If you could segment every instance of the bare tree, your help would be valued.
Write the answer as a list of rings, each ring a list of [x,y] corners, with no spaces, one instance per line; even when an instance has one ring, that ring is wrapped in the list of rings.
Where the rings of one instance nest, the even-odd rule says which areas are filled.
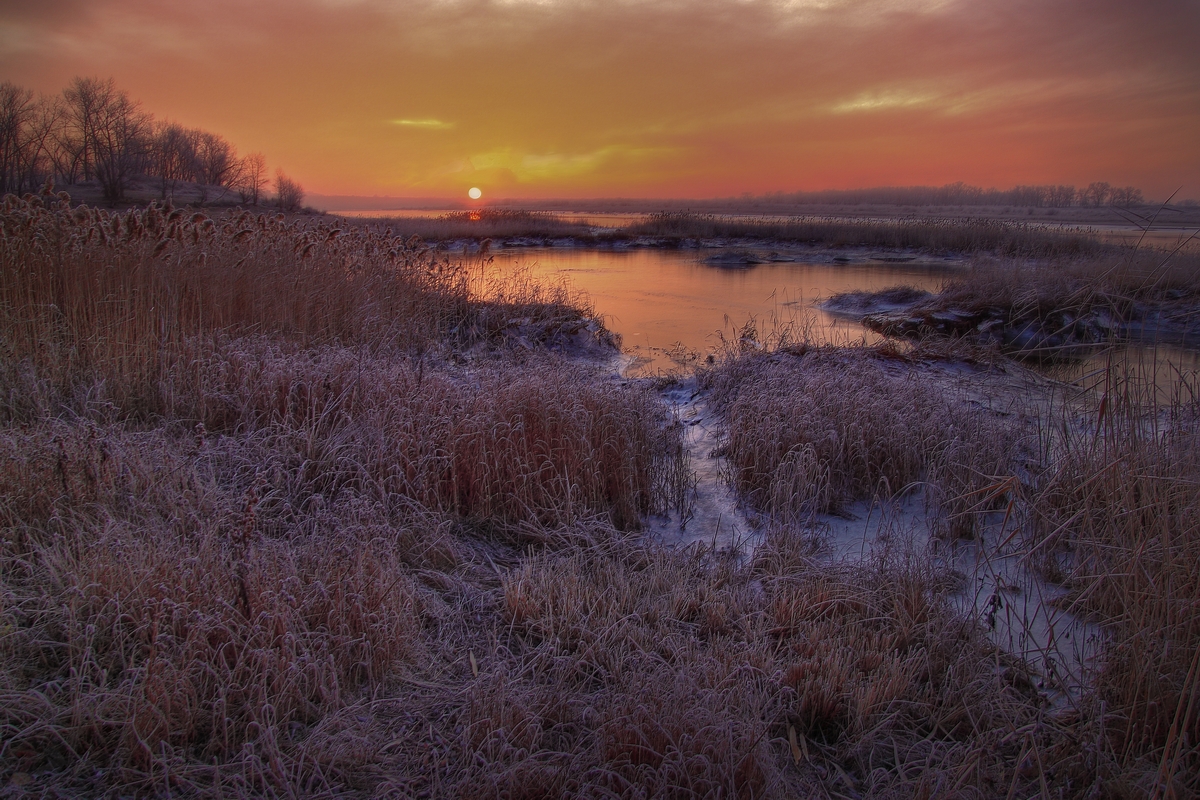
[[[121,201],[136,178],[153,180],[163,200],[173,195],[182,182],[196,183],[203,203],[215,189],[222,195],[236,189],[243,202],[262,203],[270,181],[264,156],[259,152],[239,159],[235,146],[220,135],[166,121],[156,122],[134,99],[116,87],[115,80],[77,77],[57,96],[35,98],[32,92],[9,82],[0,83],[0,192],[34,191],[50,177],[70,185],[82,181],[97,181],[107,202]],[[299,184],[280,172],[276,178],[277,200],[284,208],[298,209],[305,195]]]
[[[144,171],[149,129],[151,122],[150,116],[140,110],[139,104],[131,100],[125,92],[117,92],[103,108],[95,132],[94,154],[96,176],[100,183],[106,200],[113,202],[121,200],[133,177]]]
[[[268,183],[265,157],[259,152],[249,154],[243,159],[238,189],[242,202],[258,206],[260,198]]]
[[[142,111],[139,103],[130,99],[127,93],[117,89],[113,79],[76,78],[64,92],[68,123],[66,140],[78,142],[79,165],[84,181],[95,177],[100,183],[105,199],[111,203],[121,200],[133,177],[144,168],[151,125],[151,116]]]
[[[54,171],[59,180],[72,185],[84,179],[83,172],[86,150],[82,136],[78,135],[69,106],[60,96],[52,102],[58,118],[50,133],[49,152]]]
[[[47,146],[54,119],[53,110],[46,101],[35,100],[31,91],[6,82],[0,85],[0,193],[31,191],[43,182],[52,169]]]
[[[1112,188],[1110,198],[1110,203],[1115,206],[1128,206],[1143,203],[1143,195],[1140,189],[1131,186]]]
[[[1085,189],[1080,191],[1081,199],[1081,205],[1097,207],[1104,205],[1109,201],[1112,188],[1108,182],[1093,182]]]
[[[1048,205],[1059,208],[1071,206],[1074,202],[1076,197],[1076,190],[1074,186],[1070,185],[1057,185],[1048,187]]]
[[[71,179],[91,180],[94,176],[95,158],[94,152],[95,130],[100,112],[99,108],[116,91],[114,81],[103,82],[97,79],[76,77],[63,92],[66,112],[64,125],[61,131],[60,140],[62,147],[73,154],[71,169]]]
[[[196,156],[196,181],[201,187],[201,202],[207,201],[207,187],[217,187],[223,190],[231,189],[237,181],[241,165],[234,147],[221,136],[206,131],[197,131]]]
[[[1048,189],[1051,187],[1039,186],[1028,186],[1018,185],[1010,192],[1012,205],[1031,207],[1041,207],[1045,205],[1049,194]]]
[[[191,179],[195,157],[193,138],[190,132],[178,124],[165,122],[156,123],[151,140],[149,170],[159,182],[161,199],[165,200],[172,196],[179,182]]]
[[[291,212],[299,210],[303,202],[304,192],[300,184],[287,177],[280,168],[276,173],[276,202],[282,210]]]

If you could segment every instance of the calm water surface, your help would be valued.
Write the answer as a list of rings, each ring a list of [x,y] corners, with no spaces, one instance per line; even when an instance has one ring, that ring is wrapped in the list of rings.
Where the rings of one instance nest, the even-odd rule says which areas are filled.
[[[1130,390],[1142,402],[1153,402],[1164,408],[1180,403],[1191,404],[1200,398],[1200,342],[1189,342],[1187,346],[1176,343],[1140,342],[1103,348],[1081,361],[1049,366],[1042,369],[1051,377],[1101,392]]]
[[[703,259],[719,251],[710,249],[694,250],[633,249],[626,251],[541,248],[498,252],[490,269],[509,271],[528,269],[533,277],[552,283],[563,282],[586,293],[610,329],[622,334],[624,350],[638,359],[632,371],[642,375],[672,370],[683,353],[701,357],[719,346],[722,334],[729,338],[748,321],[754,320],[761,331],[768,332],[780,324],[808,325],[816,336],[837,341],[857,341],[867,333],[853,320],[835,317],[813,306],[836,293],[858,290],[876,290],[904,284],[933,291],[964,268],[950,262],[929,262],[845,264],[796,261],[759,264],[740,269],[703,264]]]
[[[834,294],[851,291],[874,291],[902,284],[936,292],[946,280],[965,274],[963,263],[936,259],[898,263],[872,261],[845,264],[817,261],[800,250],[782,254],[797,261],[759,264],[741,268],[706,264],[703,259],[721,252],[715,249],[666,250],[662,249],[594,250],[567,248],[530,248],[499,251],[489,269],[510,272],[525,270],[540,281],[565,284],[585,292],[611,329],[621,334],[625,351],[635,359],[627,374],[650,375],[679,369],[682,360],[700,358],[719,347],[723,337],[736,340],[738,330],[751,319],[767,335],[781,325],[805,326],[814,340],[844,343],[879,339],[851,318],[832,315],[815,306]],[[1139,342],[1100,350],[1082,361],[1039,368],[1057,379],[1092,387],[1103,381],[1107,367],[1111,376],[1140,378],[1157,386],[1159,403],[1190,399],[1200,380],[1200,352],[1194,344]]]

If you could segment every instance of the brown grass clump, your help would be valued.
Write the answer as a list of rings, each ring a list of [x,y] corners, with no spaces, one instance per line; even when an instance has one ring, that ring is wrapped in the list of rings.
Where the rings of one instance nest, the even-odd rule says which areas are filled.
[[[826,790],[870,796],[901,796],[976,787],[988,795],[1025,781],[1010,770],[1022,743],[1008,728],[1033,709],[1007,676],[998,681],[977,629],[954,618],[934,597],[935,575],[877,563],[864,574],[836,572],[791,554],[786,539],[766,544],[749,571],[710,566],[695,557],[631,550],[545,556],[506,576],[502,610],[513,634],[488,662],[502,673],[480,679],[468,719],[469,752],[484,754],[468,781],[470,797],[496,786],[518,794],[550,792],[583,796],[805,796]]]
[[[366,497],[389,508],[439,511],[494,525],[562,525],[600,514],[620,530],[638,527],[640,515],[665,508],[681,453],[677,433],[665,428],[665,413],[649,390],[598,380],[592,371],[547,358],[459,371],[420,368],[403,359],[376,358],[339,348],[286,354],[262,343],[240,341],[201,366],[199,378],[171,408],[177,420],[198,421],[198,432],[231,435],[244,443],[246,463],[224,479],[238,481],[244,491],[255,474],[270,482],[270,494],[263,500],[277,515],[259,520],[274,532],[286,532],[306,517],[306,510],[347,496]],[[47,509],[51,497],[89,503],[113,497],[110,481],[122,477],[110,447],[95,424],[67,426],[48,444],[36,447],[24,436],[11,449],[24,457],[32,508]]]
[[[1014,539],[1023,542],[1023,562],[1037,567],[1049,581],[1069,587],[1065,608],[1102,626],[1100,656],[1087,670],[1095,684],[1061,720],[1066,739],[1026,740],[1022,745],[1023,774],[1032,774],[1028,759],[1035,753],[1049,785],[1166,797],[1188,797],[1199,789],[1195,742],[1200,740],[1200,631],[1196,613],[1200,596],[1200,537],[1194,520],[1200,512],[1200,460],[1195,387],[1172,393],[1181,400],[1169,407],[1157,405],[1162,392],[1111,370],[1089,412],[1070,405],[1055,422],[1044,419],[1025,434],[939,394],[939,384],[895,368],[895,350],[794,347],[765,352],[746,347],[707,374],[713,402],[727,420],[730,478],[749,503],[769,516],[774,547],[802,559],[810,546],[794,534],[812,512],[834,510],[847,499],[888,496],[911,482],[923,482],[950,533],[970,534],[981,512],[1002,507],[1017,527]],[[865,590],[881,578],[843,582],[827,576],[807,589],[802,600],[775,605],[777,619],[811,620],[863,609]],[[806,682],[803,720],[853,724],[845,693],[814,692]],[[798,682],[818,668],[838,687],[853,684],[836,670],[843,661],[827,632],[814,650],[813,665],[796,672]],[[911,565],[889,575],[903,587],[921,573]],[[913,619],[928,619],[929,605],[906,605]],[[902,590],[899,595],[915,602],[921,595]],[[898,695],[914,697],[911,685]]]
[[[690,482],[681,435],[651,390],[544,351],[561,337],[602,335],[568,294],[525,283],[491,283],[486,260],[457,264],[396,236],[240,214],[217,220],[156,208],[117,215],[67,207],[64,199],[5,200],[0,245],[0,743],[1,791],[59,795],[577,797],[1014,796],[1195,791],[1196,679],[1195,409],[1149,417],[1116,391],[1088,427],[1043,433],[1017,492],[1013,458],[1026,443],[1000,421],[907,376],[920,352],[792,346],[760,351],[753,338],[702,377],[730,433],[728,458],[741,492],[775,521],[752,558],[653,547],[621,534],[684,497]],[[923,481],[949,535],[967,535],[1002,498],[1031,523],[1030,558],[1068,570],[1075,606],[1101,618],[1111,639],[1094,698],[1051,711],[1026,666],[990,645],[983,625],[954,611],[947,594],[956,576],[899,546],[856,566],[821,563],[790,526],[854,498],[891,495]]]
[[[1200,764],[1195,743],[1200,742],[1200,533],[1200,441],[1194,401],[1164,408],[1154,405],[1155,394],[1110,372],[1098,406],[1079,424],[1059,425],[1053,460],[1033,488],[1029,504],[1028,546],[1031,558],[1042,570],[1071,587],[1071,608],[1104,622],[1108,642],[1096,678],[1097,715],[1093,733],[1107,768],[1151,795],[1183,797],[1200,791]]]
[[[976,526],[979,512],[993,509],[1005,493],[986,491],[1009,474],[1018,442],[1015,430],[945,394],[945,386],[929,382],[891,349],[800,347],[769,352],[745,351],[726,360],[704,377],[714,405],[726,420],[728,436],[723,454],[729,466],[731,483],[750,505],[786,526],[805,522],[812,514],[836,512],[853,500],[894,497],[924,483],[932,506],[941,510],[942,531],[953,536],[971,536]]]
[[[944,579],[928,566],[897,562],[830,571],[779,537],[763,545],[749,569],[699,555],[648,549],[612,538],[610,524],[585,520],[567,529],[526,523],[530,538],[487,541],[453,515],[391,506],[367,486],[317,494],[321,474],[292,458],[270,426],[224,435],[50,422],[4,432],[3,578],[2,769],[45,788],[92,795],[115,790],[198,794],[429,793],[441,796],[491,796],[499,789],[517,794],[789,796],[828,789],[882,795],[972,786],[1029,787],[1036,778],[1015,772],[1028,729],[1040,748],[1057,740],[1039,727],[1017,663],[998,670],[980,629],[952,614],[937,594]],[[540,540],[560,549],[524,554],[520,548]]]
[[[415,242],[243,214],[216,221],[156,207],[119,215],[67,207],[65,199],[7,199],[2,224],[3,413],[0,424],[0,784],[85,795],[120,792],[212,795],[311,794],[367,791],[382,779],[372,765],[388,761],[372,702],[408,675],[436,676],[459,658],[437,626],[454,627],[454,648],[481,634],[480,590],[526,548],[613,539],[669,500],[683,451],[651,391],[615,382],[590,367],[539,352],[558,326],[586,324],[588,310],[568,306],[569,295],[531,285],[493,282],[478,267],[439,260]],[[465,632],[450,607],[475,608]]]
[[[900,288],[874,293],[850,293],[830,298],[829,307],[856,314],[884,307],[884,312],[867,314],[863,324],[885,335],[927,339],[936,333],[989,343],[1023,358],[1052,361],[1094,352],[1100,345],[1128,340],[1177,341],[1193,336],[1200,322],[1195,301],[1200,295],[1200,256],[1193,252],[1174,252],[1132,248],[1111,248],[1096,257],[1061,259],[1046,261],[977,259],[969,272],[948,282],[936,296],[917,296]],[[900,305],[898,312],[886,307]]]
[[[85,793],[101,793],[119,785],[145,792],[185,790],[198,784],[238,792],[254,792],[321,774],[321,763],[306,763],[306,732],[335,723],[336,713],[356,700],[360,688],[383,679],[398,663],[420,656],[417,586],[404,568],[413,547],[401,529],[374,534],[347,515],[315,520],[312,531],[278,539],[263,534],[274,486],[254,480],[249,455],[231,442],[201,444],[157,431],[144,433],[50,422],[28,431],[5,431],[2,511],[3,671],[0,760],[8,772],[48,772]]]
[[[1011,261],[981,260],[975,263],[969,274],[950,282],[932,301],[940,306],[971,310],[991,308],[1005,309],[1013,319],[1046,317],[1055,314],[1068,314],[1077,318],[1093,311],[1105,310],[1119,320],[1128,321],[1137,303],[1174,302],[1200,295],[1200,256],[1192,253],[1171,253],[1150,249],[1122,248],[1099,258],[1074,259],[1045,264]]]

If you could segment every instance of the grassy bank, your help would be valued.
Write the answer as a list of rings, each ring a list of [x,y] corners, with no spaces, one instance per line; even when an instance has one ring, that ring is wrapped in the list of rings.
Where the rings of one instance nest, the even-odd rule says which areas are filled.
[[[852,219],[808,217],[778,220],[751,220],[683,212],[651,215],[646,221],[623,229],[626,234],[675,239],[752,239],[813,244],[835,247],[866,247],[892,249],[913,249],[937,253],[967,253],[986,252],[1001,255],[1027,257],[1069,256],[1098,253],[1103,247],[1091,233],[1080,230],[1061,230],[1016,222],[976,219],[922,219],[912,218],[856,220]]]
[[[920,358],[893,348],[836,350],[805,345],[732,351],[701,377],[729,430],[727,461],[736,490],[772,521],[752,558],[654,547],[635,536],[645,516],[684,502],[691,482],[680,430],[649,386],[615,379],[586,361],[549,352],[560,342],[604,344],[580,298],[525,282],[489,283],[480,267],[380,230],[243,214],[211,218],[163,208],[109,215],[50,198],[4,204],[0,327],[0,784],[8,794],[246,796],[1034,796],[1119,796],[1196,790],[1197,674],[1194,408],[1150,414],[1117,386],[1102,406],[1035,428],[938,394],[913,376]],[[856,564],[831,564],[816,557],[805,521],[857,498],[889,495],[926,482],[943,537],[976,536],[989,509],[1014,510],[1033,561],[1070,587],[1076,608],[1097,616],[1107,637],[1094,693],[1052,709],[1029,666],[994,646],[983,620],[961,614],[948,598],[957,577],[918,548],[897,547]]]
[[[978,258],[967,272],[949,281],[936,295],[902,287],[872,293],[856,292],[834,296],[825,304],[828,309],[861,317],[864,325],[886,335],[919,338],[943,335],[996,345],[1007,352],[1038,360],[1070,359],[1096,351],[1098,346],[1126,341],[1171,342],[1194,338],[1200,326],[1196,300],[1200,295],[1200,254],[1179,250],[1111,248],[1097,258],[1055,259],[1043,262],[1015,259]]]
[[[482,241],[486,239],[521,242],[571,239],[580,244],[603,246],[634,243],[670,247],[699,242],[755,242],[810,245],[834,248],[871,248],[891,250],[917,250],[936,254],[957,253],[982,253],[1018,257],[1056,257],[1100,254],[1106,248],[1092,232],[1079,229],[1063,229],[1021,222],[989,219],[948,219],[907,217],[888,219],[857,219],[838,217],[761,218],[681,212],[652,213],[643,221],[613,229],[596,229],[570,217],[548,213],[497,209],[448,213],[435,218],[401,217],[373,220],[353,219],[353,223],[386,226],[406,236],[417,235],[428,241]]]
[[[1200,294],[1200,254],[1146,249],[1118,248],[1097,258],[1063,260],[1048,264],[1029,264],[1014,260],[981,259],[968,274],[949,282],[942,294],[942,305],[975,309],[994,306],[1012,309],[1015,314],[1046,315],[1065,311],[1079,316],[1094,308],[1106,308],[1127,316],[1136,303],[1177,302],[1182,308],[1191,305]]]
[[[786,528],[809,525],[816,514],[839,513],[852,501],[890,498],[919,486],[926,488],[939,532],[954,537],[971,535],[986,512],[1002,501],[1003,493],[988,490],[1008,473],[1025,433],[1016,426],[967,406],[913,369],[910,358],[890,349],[838,349],[800,345],[779,350],[764,357],[744,356],[729,358],[703,376],[702,385],[710,390],[713,408],[729,421],[724,453],[732,485],[749,504]]]
[[[157,208],[120,214],[70,208],[64,199],[40,198],[5,204],[0,329],[3,343],[0,497],[3,658],[0,710],[2,780],[88,795],[110,791],[240,793],[374,785],[351,782],[362,752],[342,752],[346,710],[394,688],[405,672],[448,669],[459,659],[426,658],[441,647],[434,617],[486,589],[495,563],[512,563],[525,549],[611,541],[668,502],[682,469],[678,437],[652,393],[603,378],[590,366],[507,344],[541,330],[550,341],[566,327],[578,338],[589,311],[567,296],[524,283],[486,283],[473,265],[447,261],[412,240],[247,214],[214,218]]]

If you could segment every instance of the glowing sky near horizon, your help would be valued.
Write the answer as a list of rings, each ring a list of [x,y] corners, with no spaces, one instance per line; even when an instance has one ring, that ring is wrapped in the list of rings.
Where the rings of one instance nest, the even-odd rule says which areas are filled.
[[[260,151],[315,194],[463,197],[475,185],[489,197],[705,197],[830,188],[965,182],[1004,188],[1023,183],[1132,184],[1158,200],[1182,186],[1182,196],[1200,197],[1200,5],[1189,0],[994,0],[271,0],[177,3],[158,0],[0,0],[0,80],[55,94],[75,75],[111,77],[156,116],[221,133],[243,152]]]

